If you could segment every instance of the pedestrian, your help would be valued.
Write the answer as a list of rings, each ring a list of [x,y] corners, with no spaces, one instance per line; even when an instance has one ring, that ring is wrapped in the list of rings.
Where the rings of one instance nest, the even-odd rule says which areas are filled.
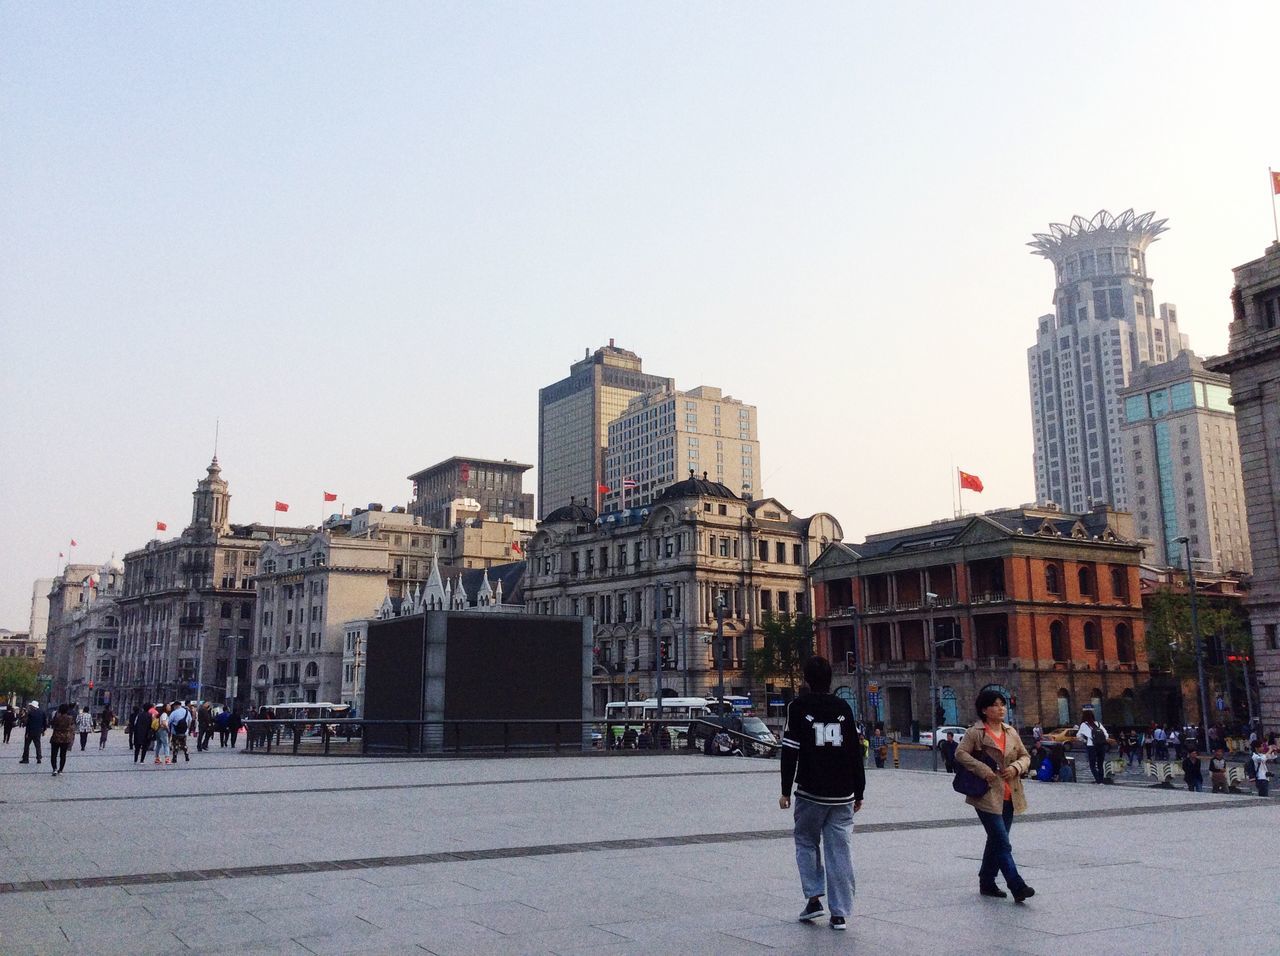
[[[871,740],[871,749],[873,754],[876,768],[884,769],[886,761],[888,749],[888,742],[882,725],[878,724],[874,728]]]
[[[954,732],[948,732],[945,739],[940,743],[939,747],[944,759],[946,773],[955,773],[954,756],[958,743],[954,738]]]
[[[191,712],[183,702],[175,702],[171,707],[169,724],[170,730],[173,763],[177,764],[179,752],[185,757],[186,762],[190,762],[189,752],[187,746],[187,737],[193,721]]]
[[[93,729],[93,719],[86,705],[75,717],[76,730],[79,735],[80,741],[80,750],[84,752],[89,734]]]
[[[100,733],[99,744],[99,750],[105,750],[107,743],[109,733],[115,723],[115,716],[109,705],[104,708],[99,717],[99,729]]]
[[[221,748],[226,748],[228,744],[228,738],[230,734],[231,712],[224,706],[214,718],[215,724],[219,737]]]
[[[1187,788],[1189,792],[1202,792],[1203,782],[1201,763],[1197,747],[1191,746],[1186,757],[1182,760],[1182,767]]]
[[[134,707],[130,723],[130,740],[133,748],[135,764],[145,762],[150,745],[152,736],[151,725],[154,718],[152,713],[140,707]]]
[[[3,743],[8,744],[12,731],[17,722],[15,710],[12,706],[6,706],[4,711],[0,718],[3,728]]]
[[[237,703],[233,708],[229,724],[230,734],[231,738],[230,742],[230,746],[234,751],[240,731],[244,724],[244,720]]]
[[[1107,744],[1107,732],[1105,726],[1096,720],[1093,710],[1085,708],[1082,713],[1082,720],[1076,735],[1085,744],[1090,771],[1094,778],[1095,784],[1102,784],[1105,780],[1104,760]]]
[[[1229,785],[1227,773],[1227,763],[1224,751],[1220,745],[1214,751],[1209,763],[1212,791],[1214,793],[1225,793],[1229,791]]]
[[[1131,729],[1127,735],[1126,740],[1128,748],[1128,765],[1131,766],[1139,762],[1142,755],[1142,747],[1137,732]]]
[[[152,721],[151,728],[155,737],[156,751],[154,764],[171,764],[171,730],[169,710],[168,705],[159,705],[155,716]]]
[[[1033,749],[1039,749],[1042,743],[1043,733],[1043,728],[1040,722],[1037,722],[1033,727],[1032,731],[1033,741]]]
[[[1170,730],[1167,735],[1168,759],[1180,759],[1182,755],[1182,743],[1181,736],[1176,728]]]
[[[140,709],[136,704],[131,711],[126,724],[126,735],[128,746],[132,750],[134,746],[134,724]]]
[[[781,810],[789,809],[794,782],[796,800],[793,814],[796,857],[803,892],[808,900],[798,919],[807,922],[825,915],[824,894],[830,905],[830,925],[833,930],[846,930],[856,887],[850,844],[853,818],[863,805],[865,782],[861,742],[848,703],[829,693],[832,676],[831,665],[824,657],[813,655],[804,664],[804,678],[810,692],[792,700],[788,706],[781,751]]]
[[[1008,894],[995,883],[997,873],[1003,874],[1008,890],[1019,904],[1033,896],[1035,892],[1018,873],[1011,846],[1010,833],[1014,815],[1026,812],[1026,803],[1021,777],[1029,768],[1030,757],[1016,730],[1005,722],[1007,703],[1000,691],[986,689],[979,694],[974,704],[978,719],[968,730],[957,748],[956,760],[963,767],[987,781],[989,790],[981,796],[966,797],[966,802],[973,806],[986,832],[986,842],[979,872],[979,893],[984,896],[1005,898]]]
[[[1168,745],[1167,736],[1165,731],[1163,725],[1156,725],[1152,733],[1154,759],[1160,760],[1164,760],[1168,758]]]
[[[47,726],[47,716],[40,707],[38,701],[30,701],[25,710],[25,729],[23,755],[19,762],[23,764],[29,763],[29,752],[34,743],[37,764],[42,763],[42,739]]]
[[[211,705],[206,701],[200,705],[197,711],[197,728],[198,732],[197,745],[197,751],[207,751],[215,729],[215,723]]]
[[[78,717],[74,713],[74,705],[63,704],[59,706],[50,723],[51,730],[50,747],[52,775],[56,776],[61,774],[65,767],[67,753],[74,742]]]
[[[1271,748],[1255,740],[1251,757],[1255,771],[1255,786],[1260,797],[1267,797],[1269,793],[1269,782],[1268,763],[1275,759],[1275,755]]]

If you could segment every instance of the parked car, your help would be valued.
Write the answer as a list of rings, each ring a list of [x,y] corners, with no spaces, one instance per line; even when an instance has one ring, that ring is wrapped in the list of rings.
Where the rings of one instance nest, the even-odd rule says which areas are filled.
[[[946,725],[938,727],[938,738],[939,742],[945,740],[948,732],[953,733],[955,742],[958,744],[968,728],[957,725]],[[933,744],[932,730],[922,730],[919,736],[919,742],[924,745],[929,746]]]
[[[741,719],[742,725],[742,732],[760,742],[761,746],[753,747],[750,755],[768,757],[777,756],[779,749],[776,738],[762,719],[756,716],[746,716]]]
[[[1068,727],[1061,727],[1044,733],[1043,739],[1055,743],[1061,744],[1064,751],[1069,752],[1075,747],[1080,746],[1078,736],[1079,724]],[[1108,747],[1114,747],[1118,746],[1117,740],[1109,734],[1108,739]]]

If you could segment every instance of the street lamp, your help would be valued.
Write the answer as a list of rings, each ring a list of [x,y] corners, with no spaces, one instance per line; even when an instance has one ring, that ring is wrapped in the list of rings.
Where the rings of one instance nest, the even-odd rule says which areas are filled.
[[[723,635],[724,618],[726,610],[726,603],[722,594],[716,601],[715,610],[717,622],[715,641],[718,670],[718,682],[717,695],[720,706],[719,710],[723,715],[724,691],[724,658]]]
[[[1189,536],[1179,536],[1175,540],[1184,546],[1188,576],[1193,637],[1195,649],[1198,675],[1201,725],[1201,732],[1206,754],[1210,753],[1208,737],[1208,719],[1207,692],[1203,661],[1203,652],[1198,623],[1196,586],[1191,556],[1190,541]]]
[[[938,731],[937,710],[937,645],[934,624],[934,608],[938,595],[932,592],[927,592],[925,596],[928,609],[928,624],[929,632],[928,636],[930,661],[930,688],[929,699],[931,731],[932,768],[935,773],[938,769],[938,746],[937,735]]]

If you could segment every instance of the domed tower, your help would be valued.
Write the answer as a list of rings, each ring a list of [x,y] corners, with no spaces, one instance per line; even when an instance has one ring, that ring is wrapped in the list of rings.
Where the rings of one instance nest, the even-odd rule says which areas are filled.
[[[190,529],[199,530],[210,530],[219,535],[229,534],[229,499],[228,484],[221,476],[221,470],[215,454],[207,470],[207,476],[198,482],[197,488],[193,494],[193,508]]]
[[[122,592],[124,576],[124,564],[112,555],[111,559],[100,567],[97,573],[98,581],[98,592],[100,597],[117,595]]]

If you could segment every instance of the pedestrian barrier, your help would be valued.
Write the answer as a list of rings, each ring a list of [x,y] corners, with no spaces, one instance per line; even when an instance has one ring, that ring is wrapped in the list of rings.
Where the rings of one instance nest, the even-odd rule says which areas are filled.
[[[1175,762],[1166,760],[1149,760],[1144,763],[1144,775],[1152,777],[1158,781],[1157,786],[1172,788],[1172,781],[1175,774]]]
[[[1226,772],[1228,784],[1228,787],[1234,790],[1238,784],[1244,783],[1247,777],[1243,764],[1228,764]]]
[[[1127,765],[1125,758],[1109,758],[1104,761],[1104,778],[1111,778],[1124,772]]]

